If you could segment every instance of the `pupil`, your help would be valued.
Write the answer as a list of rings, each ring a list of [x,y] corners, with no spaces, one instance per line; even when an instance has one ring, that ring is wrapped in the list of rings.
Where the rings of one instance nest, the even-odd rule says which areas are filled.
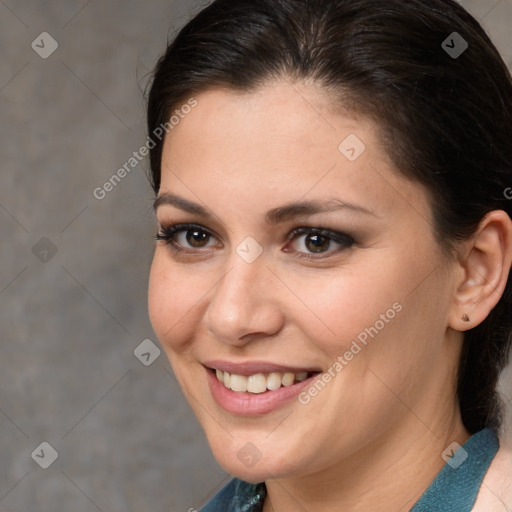
[[[207,234],[199,230],[189,230],[186,235],[187,241],[191,246],[200,247],[203,245],[203,242],[207,242],[208,236]]]
[[[306,236],[306,247],[312,252],[321,252],[328,249],[330,241],[328,238],[321,235],[315,234]]]

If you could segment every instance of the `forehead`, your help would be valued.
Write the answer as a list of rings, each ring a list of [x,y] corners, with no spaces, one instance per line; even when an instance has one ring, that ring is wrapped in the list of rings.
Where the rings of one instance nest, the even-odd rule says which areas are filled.
[[[233,152],[243,147],[248,158],[262,160],[286,160],[305,153],[320,153],[338,157],[338,146],[343,129],[350,127],[354,131],[364,131],[371,122],[362,120],[358,121],[346,115],[344,120],[345,126],[340,127],[338,123],[333,123],[334,105],[319,88],[298,83],[293,84],[287,81],[278,81],[269,83],[249,93],[236,91],[229,89],[214,89],[208,90],[197,96],[197,106],[176,125],[166,138],[164,146],[164,158],[173,145],[179,145],[185,138],[187,143],[204,150],[188,157],[203,157],[211,154],[220,155],[221,149],[230,146]]]
[[[234,203],[270,208],[280,203],[302,199],[318,199],[333,194],[348,202],[362,202],[383,209],[396,209],[397,204],[405,207],[428,208],[423,188],[398,174],[379,141],[378,128],[372,120],[344,112],[315,86],[280,81],[266,85],[251,93],[241,93],[226,89],[211,89],[196,96],[197,104],[166,136],[162,158],[162,191],[177,193],[190,197],[191,193],[209,203],[213,192]]]

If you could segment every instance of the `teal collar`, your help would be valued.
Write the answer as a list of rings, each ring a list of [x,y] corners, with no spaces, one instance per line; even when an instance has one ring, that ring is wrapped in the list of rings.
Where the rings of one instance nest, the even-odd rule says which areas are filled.
[[[476,500],[477,495],[484,477],[499,447],[498,437],[491,429],[484,429],[470,437],[468,441],[456,451],[452,450],[445,452],[445,465],[409,512],[470,512]],[[222,489],[202,508],[200,512],[261,512],[266,494],[266,488],[264,483],[250,484],[239,479],[234,478]]]
[[[411,512],[471,512],[483,479],[499,447],[498,438],[492,430],[485,429],[473,435],[461,448],[452,455],[425,492],[411,510]]]

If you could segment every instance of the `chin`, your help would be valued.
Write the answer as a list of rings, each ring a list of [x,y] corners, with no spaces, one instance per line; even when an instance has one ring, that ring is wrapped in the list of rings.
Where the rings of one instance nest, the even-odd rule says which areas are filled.
[[[269,479],[282,478],[295,475],[299,472],[297,466],[299,463],[295,452],[288,455],[284,452],[280,451],[276,453],[276,448],[267,448],[269,455],[263,453],[265,449],[261,451],[256,447],[256,443],[249,441],[238,442],[234,441],[230,446],[222,446],[210,443],[213,454],[220,466],[226,471],[238,478],[250,483],[259,483]]]

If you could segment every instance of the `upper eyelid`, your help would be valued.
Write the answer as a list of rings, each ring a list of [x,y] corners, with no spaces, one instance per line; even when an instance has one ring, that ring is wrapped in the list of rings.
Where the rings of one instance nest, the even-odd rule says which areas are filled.
[[[327,236],[333,235],[334,236],[340,236],[351,237],[345,232],[329,228],[314,226],[299,226],[290,230],[290,234],[305,234],[309,232],[324,234]]]
[[[197,223],[176,222],[169,225],[158,223],[158,229],[163,231],[167,230],[171,230],[175,232],[185,231],[196,228],[206,232],[217,237],[219,236],[216,231]],[[305,225],[300,225],[289,230],[289,236],[295,234],[305,234],[300,232],[320,232],[325,233],[325,236],[333,235],[349,237],[351,236],[345,232],[326,227]]]
[[[203,231],[212,236],[218,239],[219,237],[214,230],[212,230],[200,224],[194,223],[183,223],[165,224],[158,223],[158,233],[166,235],[166,232],[172,232],[172,236],[176,235],[177,233],[184,232],[194,229],[199,229],[197,230]]]

